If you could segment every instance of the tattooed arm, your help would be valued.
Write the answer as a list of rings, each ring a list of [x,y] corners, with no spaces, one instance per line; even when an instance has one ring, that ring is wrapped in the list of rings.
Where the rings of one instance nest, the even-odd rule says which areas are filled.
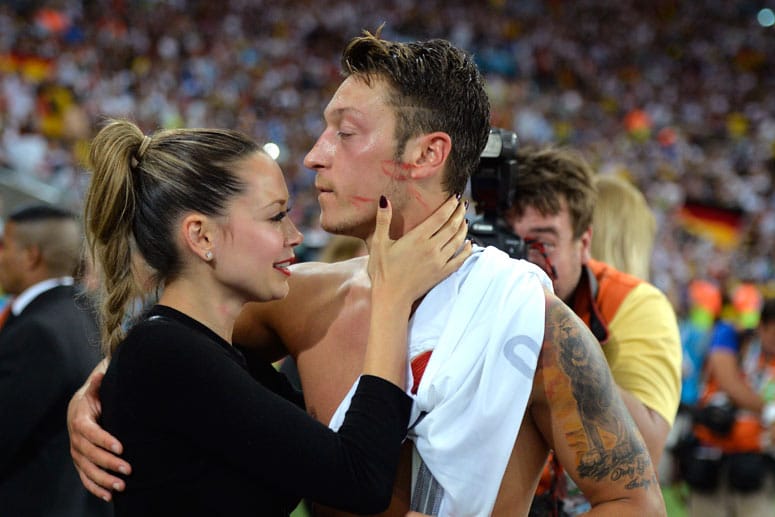
[[[620,396],[598,342],[580,319],[554,295],[546,294],[546,326],[543,346],[534,383],[530,411],[535,424],[549,447],[554,450],[559,460],[594,507],[589,515],[665,515],[665,509],[656,475],[644,442]]]

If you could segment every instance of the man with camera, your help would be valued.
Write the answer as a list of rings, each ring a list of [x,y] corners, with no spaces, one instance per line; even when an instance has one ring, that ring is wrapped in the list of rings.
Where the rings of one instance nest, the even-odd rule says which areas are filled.
[[[561,149],[517,150],[501,159],[487,174],[499,180],[503,197],[508,195],[508,202],[502,201],[498,210],[514,234],[497,239],[523,241],[523,245],[514,247],[526,257],[542,265],[552,276],[555,292],[587,325],[599,342],[621,396],[645,441],[654,464],[658,464],[679,404],[680,384],[681,344],[675,314],[667,298],[651,284],[621,272],[604,263],[592,259],[590,255],[593,211],[596,195],[591,168],[576,154]],[[572,515],[589,508],[582,497],[568,498],[557,463],[549,461],[533,508],[538,516],[547,511]],[[474,193],[477,179],[472,177],[472,189]]]

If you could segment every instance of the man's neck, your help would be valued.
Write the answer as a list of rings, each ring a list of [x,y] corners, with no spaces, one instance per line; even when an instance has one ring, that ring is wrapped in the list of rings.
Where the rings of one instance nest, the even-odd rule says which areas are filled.
[[[431,216],[448,198],[450,194],[443,192],[429,193],[423,190],[417,189],[414,193],[415,195],[399,210],[394,208],[392,215],[390,234],[391,239],[396,240],[415,228]],[[373,232],[365,240],[368,249],[371,250],[371,241],[373,237]]]
[[[564,301],[569,307],[573,308],[574,304],[578,297],[590,297],[593,301],[596,295],[597,285],[590,285],[591,275],[586,264],[582,264],[581,271],[579,277],[574,288]]]

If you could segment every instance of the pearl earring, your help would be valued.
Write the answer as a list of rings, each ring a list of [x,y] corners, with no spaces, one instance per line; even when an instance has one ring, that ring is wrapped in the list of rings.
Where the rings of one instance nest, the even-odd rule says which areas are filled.
[[[212,252],[208,250],[205,255],[205,259],[208,261],[209,261],[213,258],[213,254]]]

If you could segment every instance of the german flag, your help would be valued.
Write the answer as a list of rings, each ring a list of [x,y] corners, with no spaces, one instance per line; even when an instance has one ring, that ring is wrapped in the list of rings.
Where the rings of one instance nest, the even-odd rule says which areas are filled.
[[[51,76],[54,66],[52,60],[36,56],[32,56],[9,53],[4,54],[0,54],[0,72],[5,73],[19,72],[23,75],[25,79],[32,82],[39,83]]]
[[[731,249],[739,244],[742,232],[743,216],[742,210],[735,208],[722,207],[699,202],[688,201],[679,209],[678,218],[685,231],[712,242],[722,249]]]

